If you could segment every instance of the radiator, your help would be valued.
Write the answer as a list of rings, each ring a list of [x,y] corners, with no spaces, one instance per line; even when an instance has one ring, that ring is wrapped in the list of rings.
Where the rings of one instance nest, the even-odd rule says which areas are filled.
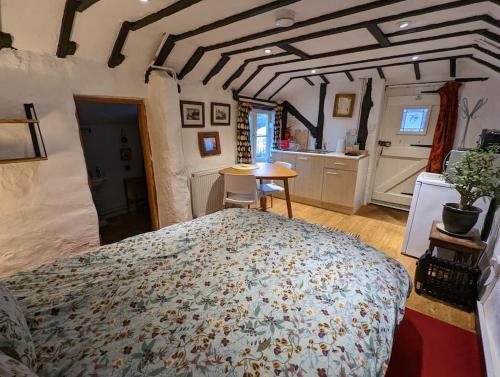
[[[209,170],[192,173],[190,185],[191,187],[191,194],[193,217],[198,217],[218,211],[223,208],[224,181],[222,176],[218,173],[219,169],[215,170]]]

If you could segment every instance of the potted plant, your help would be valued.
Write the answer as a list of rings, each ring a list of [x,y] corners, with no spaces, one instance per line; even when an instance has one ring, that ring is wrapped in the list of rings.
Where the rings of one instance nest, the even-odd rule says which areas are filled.
[[[454,187],[460,194],[460,203],[445,203],[443,206],[443,212],[442,216],[445,229],[449,232],[459,234],[465,234],[473,228],[477,221],[481,210],[473,205],[476,200],[482,197],[494,197],[498,191],[500,174],[500,170],[495,164],[495,157],[499,150],[499,146],[493,146],[486,149],[479,148],[469,149],[465,154],[463,159],[452,166],[444,175],[446,180],[454,185]]]

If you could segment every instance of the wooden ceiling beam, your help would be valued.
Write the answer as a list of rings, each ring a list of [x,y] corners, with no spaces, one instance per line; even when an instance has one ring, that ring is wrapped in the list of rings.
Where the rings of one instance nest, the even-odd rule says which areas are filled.
[[[449,76],[455,78],[456,76],[456,58],[451,58],[449,62],[450,64],[450,71]]]
[[[311,86],[315,86],[314,82],[309,79],[310,78],[304,77],[303,79]]]
[[[277,0],[248,10],[225,18],[183,33],[175,35],[169,35],[167,39],[162,46],[160,52],[155,60],[154,64],[160,66],[164,64],[170,53],[175,45],[175,43],[188,38],[220,28],[242,20],[256,16],[291,4],[301,0]]]
[[[284,71],[280,71],[275,73],[278,77],[284,74],[296,73],[304,71],[320,70],[320,69],[340,67],[354,64],[358,64],[375,62],[379,62],[385,60],[409,57],[414,56],[415,52],[400,54],[375,58],[360,60],[352,62],[347,62],[328,65],[318,66]],[[463,45],[452,47],[445,48],[420,51],[420,54],[427,54],[436,53],[447,52],[465,49],[469,48],[473,48],[477,45],[471,44],[467,45]],[[385,79],[384,73],[381,67],[376,66],[377,71],[382,74],[381,78]],[[264,86],[267,87],[271,82],[268,81]],[[324,77],[324,73],[319,73],[320,77]],[[274,77],[269,81],[274,81],[275,79]]]
[[[320,75],[321,80],[322,78],[323,83],[328,84],[330,84],[330,81],[327,79],[325,75],[321,74]]]
[[[77,8],[77,11],[81,13],[82,12],[83,12],[93,5],[99,1],[100,0],[79,0],[79,4]]]
[[[0,50],[3,48],[12,48],[13,38],[11,34],[2,32],[0,30]]]
[[[376,23],[371,23],[373,24],[368,25],[367,29],[371,34],[377,41],[381,47],[389,47],[391,44],[389,40],[378,26]]]
[[[189,7],[198,3],[203,0],[179,0],[174,3],[156,12],[135,21],[125,21],[123,22],[116,40],[115,41],[111,54],[108,60],[108,67],[113,68],[120,64],[125,60],[125,56],[121,53],[129,32],[138,30],[147,26],[181,11]]]
[[[272,83],[278,76],[276,73],[269,81],[256,92],[254,96],[256,97],[258,96]]]
[[[303,62],[305,60],[311,60],[335,56],[336,57],[343,55],[348,55],[353,53],[362,52],[380,49],[385,49],[377,44],[368,45],[351,48],[312,55],[311,54],[310,59],[297,59],[284,62],[278,62],[259,65],[261,70],[268,67],[299,62]],[[448,38],[466,36],[476,34],[482,35],[487,29],[479,29],[475,30],[471,30],[439,35],[435,35],[423,38],[418,38],[410,40],[406,40],[392,43],[391,47],[403,46],[421,42],[425,42]],[[357,62],[353,62],[350,64],[354,64]]]
[[[470,56],[469,58],[474,61],[480,64],[493,70],[498,73],[500,73],[500,67],[491,63],[486,61],[479,58],[473,57],[475,56]]]
[[[231,57],[223,55],[216,64],[210,71],[204,79],[203,81],[203,85],[207,85],[210,79],[222,70],[223,67],[229,62],[230,58]]]
[[[421,74],[419,64],[418,62],[414,62],[413,65],[415,76],[416,80],[420,80],[421,78]]]
[[[379,78],[385,80],[386,80],[386,79],[383,69],[380,67],[378,67],[376,68],[379,75]]]
[[[349,71],[346,71],[344,72],[346,76],[349,80],[349,81],[354,82],[354,79],[352,75]]]
[[[289,84],[292,80],[293,79],[289,79],[273,93],[268,97],[268,100],[270,100],[276,95]]]
[[[322,37],[355,30],[368,28],[371,24],[378,24],[395,21],[407,18],[456,8],[478,3],[492,1],[490,0],[461,0],[445,3],[400,13],[395,15],[391,15],[361,22],[305,34],[298,36],[273,42],[239,49],[225,52],[230,55],[240,54],[265,48],[271,45],[290,44],[318,38]],[[234,44],[244,43],[248,41],[239,38],[232,41],[224,42],[205,47],[210,51],[215,49],[224,48]],[[259,38],[270,36],[265,34],[258,37]]]
[[[285,45],[279,45],[280,48],[286,51],[291,54],[293,54],[299,57],[305,59],[307,59],[311,56],[309,55],[303,51],[293,46],[288,44],[283,44]]]

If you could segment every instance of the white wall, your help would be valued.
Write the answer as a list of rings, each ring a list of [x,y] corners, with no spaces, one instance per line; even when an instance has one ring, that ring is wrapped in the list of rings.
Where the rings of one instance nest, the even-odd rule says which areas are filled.
[[[204,102],[205,106],[205,128],[182,128],[183,148],[186,163],[186,167],[189,173],[221,167],[226,167],[235,163],[236,159],[236,127],[237,103],[232,98],[232,93],[221,88],[209,86],[203,86],[200,82],[185,80],[181,82],[181,91],[180,96],[181,100],[187,100]],[[221,147],[221,155],[215,156],[201,157],[198,145],[198,132],[219,132]],[[211,124],[210,103],[215,102],[231,104],[231,119],[230,126],[214,126]]]

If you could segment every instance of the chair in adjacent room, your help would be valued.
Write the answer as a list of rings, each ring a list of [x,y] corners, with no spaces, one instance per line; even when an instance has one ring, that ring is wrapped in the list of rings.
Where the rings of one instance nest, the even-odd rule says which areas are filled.
[[[223,204],[225,208],[227,204],[246,205],[249,209],[251,204],[257,204],[262,195],[261,191],[257,189],[257,181],[254,175],[236,175],[224,174],[224,193]]]
[[[282,193],[284,192],[284,188],[273,181],[270,181],[270,182],[262,184],[260,188],[260,189],[265,196],[270,196],[271,198],[271,209],[273,205],[273,196],[272,194],[278,193]],[[277,161],[274,164],[282,166],[289,169],[292,169],[292,164],[287,162]]]

